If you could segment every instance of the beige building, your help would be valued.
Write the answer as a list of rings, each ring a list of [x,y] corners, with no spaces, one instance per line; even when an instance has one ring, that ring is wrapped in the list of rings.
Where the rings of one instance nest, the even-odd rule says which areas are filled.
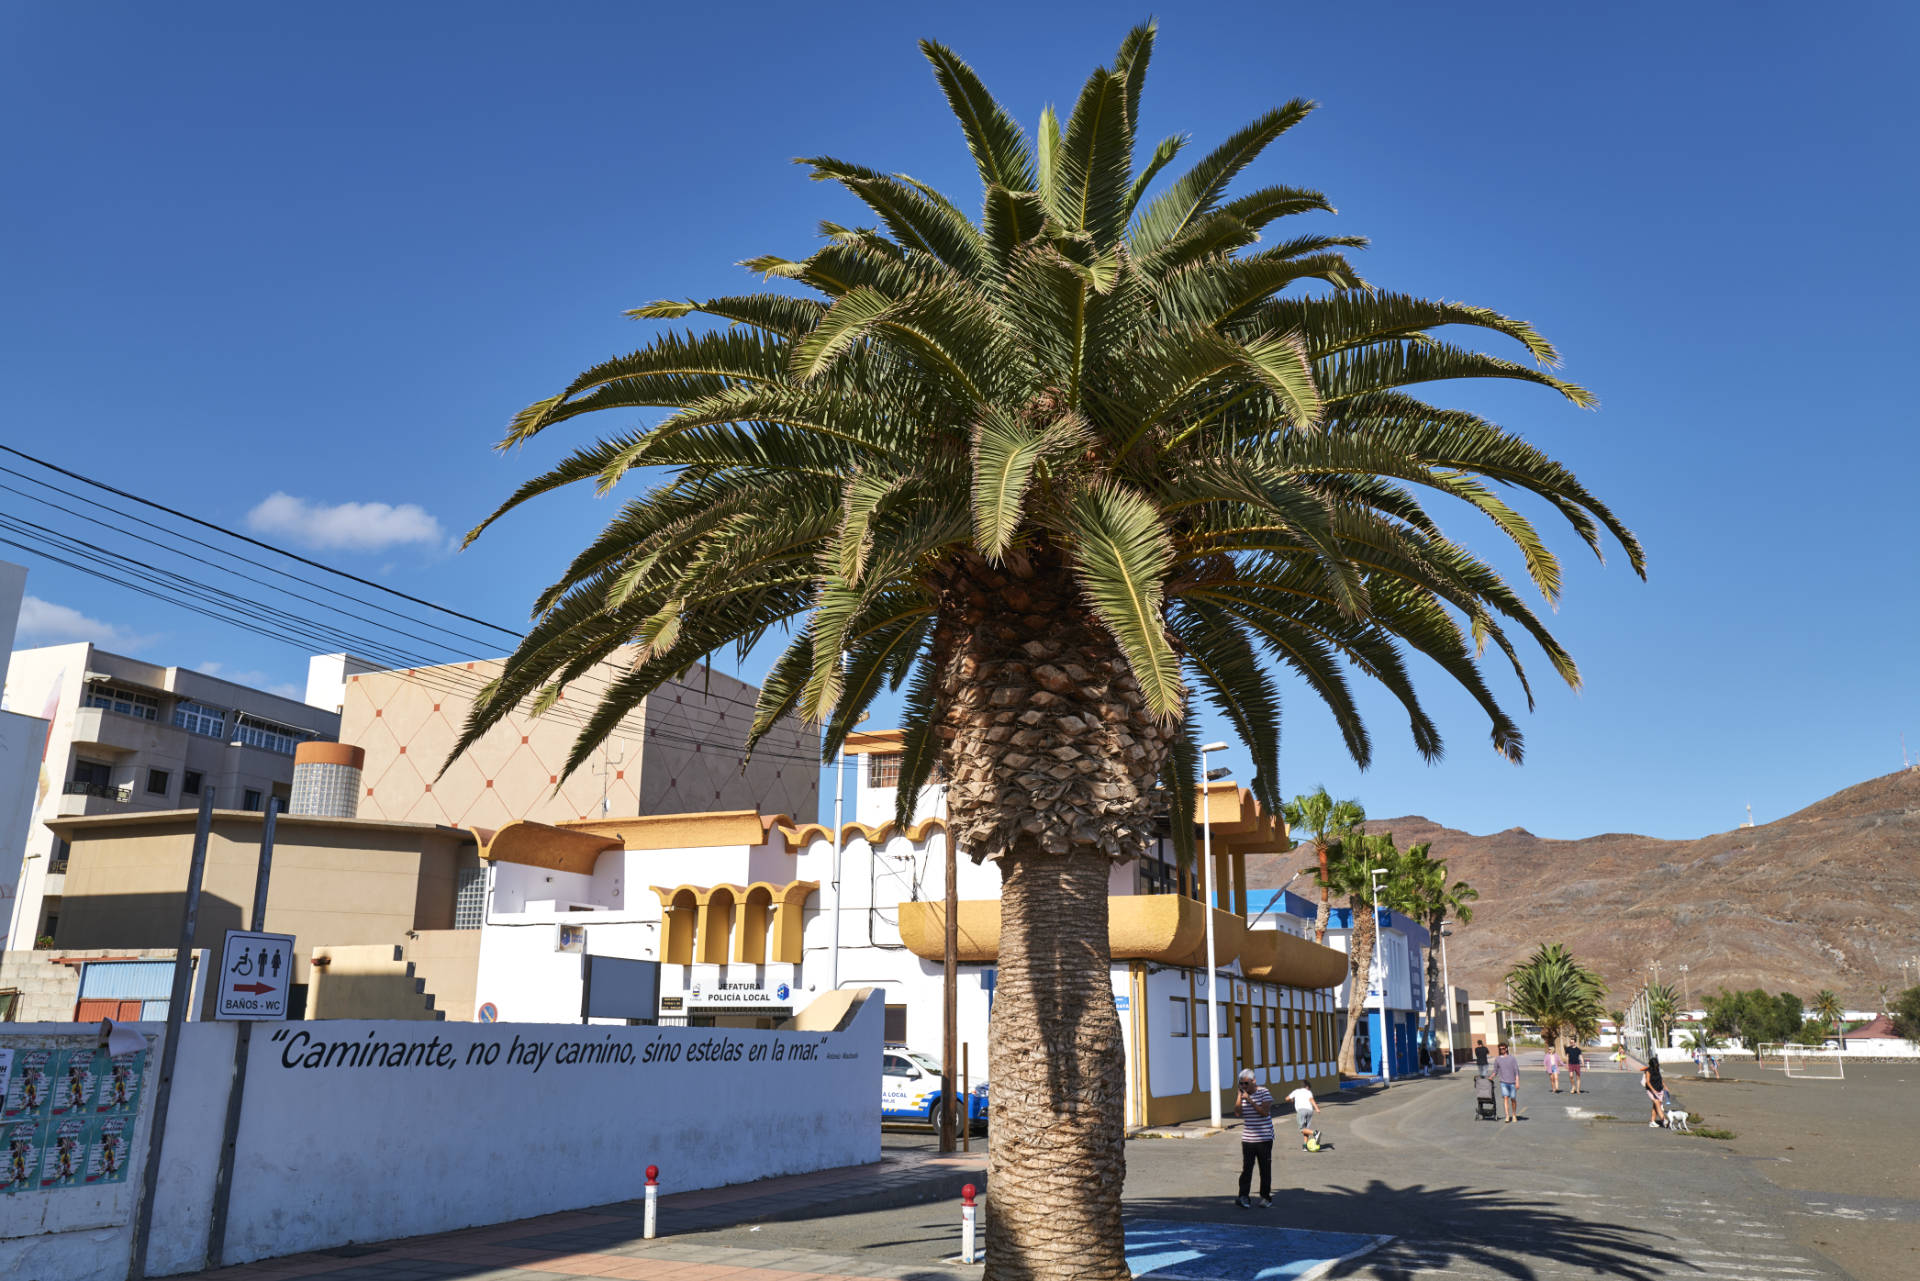
[[[285,814],[278,821],[264,929],[296,937],[290,996],[295,1007],[306,1009],[313,967],[328,968],[339,948],[343,977],[360,980],[359,1005],[384,1017],[440,1017],[448,994],[467,1002],[452,1017],[470,1018],[472,973],[478,945],[478,903],[470,905],[468,930],[460,931],[459,889],[480,867],[474,832],[433,825]],[[127,956],[177,945],[197,812],[178,810],[164,813],[69,818],[53,823],[68,848],[67,892],[53,951],[65,955],[82,951]],[[264,817],[250,812],[215,811],[193,946],[219,956],[227,930],[248,928]],[[0,988],[24,986],[46,954],[12,952],[0,972]]]
[[[368,818],[496,829],[518,820],[554,823],[598,818],[759,807],[810,821],[818,811],[819,735],[792,717],[777,724],[747,762],[742,750],[759,690],[748,684],[700,666],[654,693],[624,719],[587,765],[563,780],[568,753],[603,691],[627,669],[615,660],[575,682],[541,716],[522,706],[450,765],[446,761],[480,691],[503,670],[502,659],[413,669],[377,670],[349,656],[333,655],[313,659],[307,700],[341,712],[340,740],[365,750],[359,814]]]

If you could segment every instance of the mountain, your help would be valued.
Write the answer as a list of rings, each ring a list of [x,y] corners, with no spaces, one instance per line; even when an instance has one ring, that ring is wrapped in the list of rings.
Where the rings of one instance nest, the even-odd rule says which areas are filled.
[[[1659,965],[1659,977],[1698,1001],[1723,985],[1810,994],[1831,987],[1850,1008],[1883,1007],[1878,988],[1904,986],[1900,962],[1920,959],[1920,768],[1860,783],[1774,822],[1684,842],[1616,832],[1573,841],[1539,838],[1519,827],[1480,837],[1415,816],[1369,821],[1370,831],[1392,831],[1401,849],[1426,840],[1453,876],[1481,891],[1472,925],[1457,927],[1446,943],[1451,974],[1476,1000],[1494,993],[1504,972],[1543,942],[1559,941],[1600,973],[1623,999]],[[1312,859],[1305,846],[1292,854],[1248,860],[1251,885],[1280,885]]]

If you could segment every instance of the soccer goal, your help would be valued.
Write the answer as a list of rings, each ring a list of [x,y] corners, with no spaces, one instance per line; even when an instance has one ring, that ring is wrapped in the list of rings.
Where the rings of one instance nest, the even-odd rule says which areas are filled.
[[[1787,1047],[1782,1043],[1761,1043],[1755,1048],[1756,1067],[1779,1069],[1785,1067],[1783,1052]]]
[[[1844,1079],[1844,1068],[1840,1053],[1836,1051],[1798,1046],[1783,1046],[1781,1051],[1784,1070],[1788,1078],[1829,1080]]]

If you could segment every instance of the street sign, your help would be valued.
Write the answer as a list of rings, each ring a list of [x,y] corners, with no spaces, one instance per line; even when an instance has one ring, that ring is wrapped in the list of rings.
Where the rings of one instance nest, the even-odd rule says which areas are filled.
[[[478,1011],[478,1020],[483,1023],[491,1023],[498,1020],[498,1009],[494,1003],[489,1002],[481,1005]]]
[[[225,1020],[280,1021],[288,1018],[287,995],[293,981],[293,958],[294,936],[233,930],[227,932],[215,1004],[215,1018]]]

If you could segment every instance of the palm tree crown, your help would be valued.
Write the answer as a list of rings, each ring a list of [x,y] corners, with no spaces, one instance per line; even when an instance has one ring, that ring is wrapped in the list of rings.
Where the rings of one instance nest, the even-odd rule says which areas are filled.
[[[1298,98],[1266,113],[1151,194],[1186,142],[1169,137],[1136,166],[1136,119],[1154,31],[1142,26],[1087,81],[1063,125],[1049,109],[1031,141],[951,50],[922,43],[972,153],[983,189],[977,220],[921,181],[824,156],[802,162],[866,203],[878,225],[821,224],[825,245],[806,258],[755,257],[747,267],[806,290],[651,303],[630,313],[649,320],[707,316],[725,327],[666,335],[591,369],[514,417],[503,448],[599,410],[665,410],[659,422],[601,439],[525,485],[468,538],[525,500],[579,480],[605,491],[638,468],[656,478],[536,601],[536,623],[467,727],[461,749],[526,698],[549,703],[566,683],[629,645],[639,649],[580,734],[569,770],[653,688],[716,649],[803,622],[766,680],[754,735],[791,711],[825,723],[828,754],[882,689],[908,686],[902,804],[964,731],[949,714],[963,694],[941,671],[956,659],[970,609],[1061,606],[1111,639],[1116,700],[1147,727],[1120,747],[1126,766],[1088,771],[1134,800],[1142,765],[1176,772],[1175,804],[1189,803],[1193,752],[1179,720],[1194,686],[1231,722],[1255,756],[1254,792],[1276,810],[1280,691],[1264,659],[1290,670],[1333,709],[1352,755],[1364,765],[1372,751],[1343,667],[1383,682],[1405,706],[1418,750],[1437,756],[1442,738],[1415,695],[1403,646],[1429,656],[1481,703],[1497,750],[1518,760],[1522,736],[1484,681],[1475,652],[1490,641],[1525,680],[1509,627],[1531,636],[1564,680],[1577,682],[1575,664],[1503,579],[1442,532],[1417,495],[1423,490],[1464,500],[1518,546],[1536,587],[1553,600],[1561,571],[1532,524],[1495,493],[1513,487],[1543,496],[1597,552],[1604,527],[1644,569],[1635,539],[1568,471],[1515,435],[1473,414],[1433,407],[1408,389],[1447,378],[1533,381],[1585,406],[1592,398],[1551,372],[1555,350],[1527,324],[1475,306],[1426,300],[1368,286],[1345,257],[1358,236],[1272,233],[1288,217],[1332,208],[1320,192],[1275,184],[1229,198],[1232,181],[1313,107]],[[975,822],[965,835],[976,857],[1002,851],[1052,798],[1042,769],[997,820]],[[1436,335],[1454,326],[1514,339],[1533,364],[1481,354]],[[1142,824],[1095,825],[1117,855]],[[1010,577],[1037,584],[1003,599],[993,585]]]

